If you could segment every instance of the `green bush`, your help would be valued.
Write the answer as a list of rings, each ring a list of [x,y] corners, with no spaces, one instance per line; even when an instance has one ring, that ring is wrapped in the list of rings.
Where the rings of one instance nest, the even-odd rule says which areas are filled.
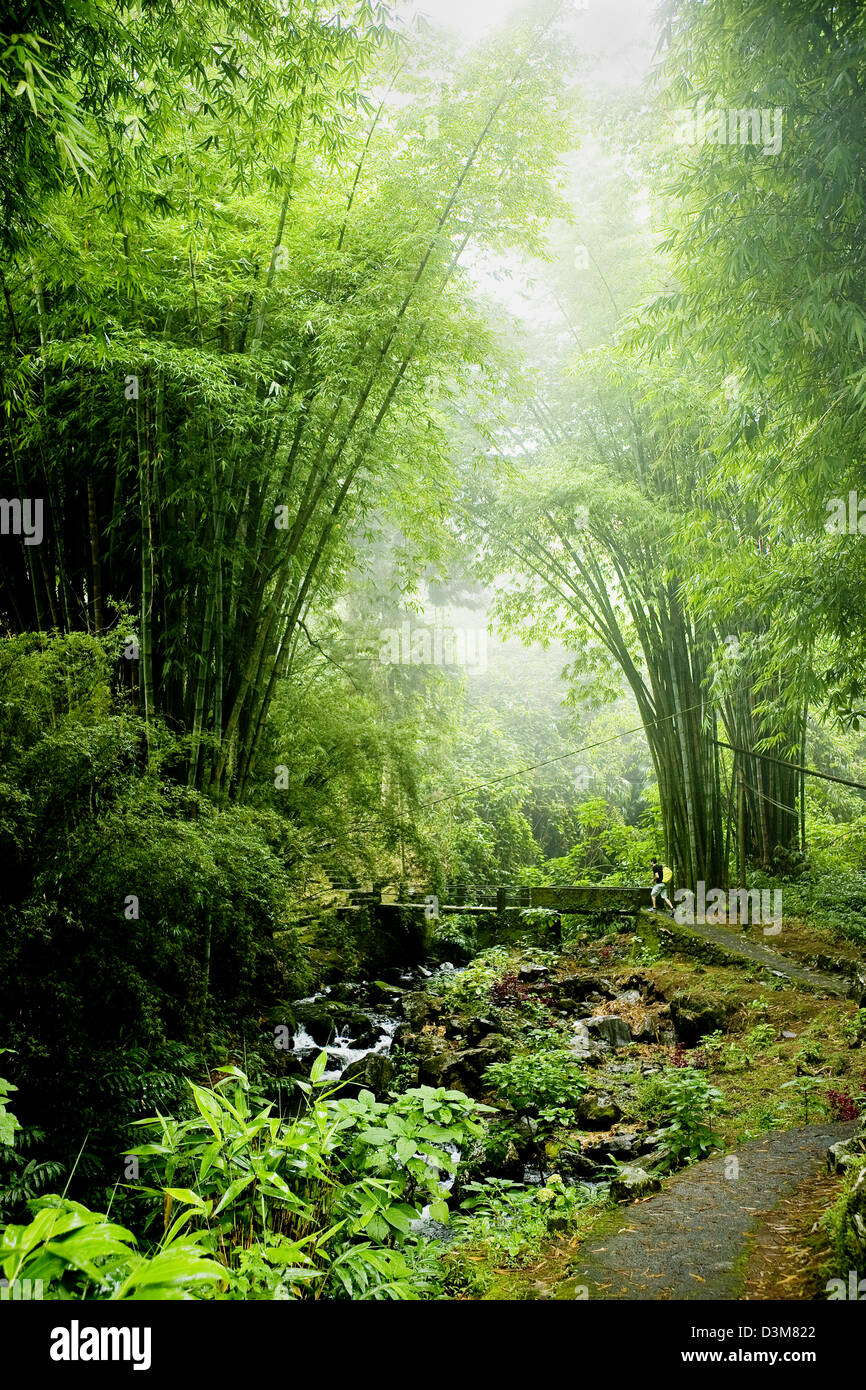
[[[854,1157],[844,1174],[841,1189],[836,1199],[821,1220],[829,1235],[833,1254],[830,1273],[845,1280],[846,1288],[850,1269],[862,1272],[866,1260],[866,1163],[866,1154]]]
[[[508,951],[501,947],[492,947],[481,952],[463,969],[451,976],[443,974],[436,982],[436,991],[445,996],[453,1008],[476,1007],[486,1008],[490,1002],[490,990],[508,968],[509,958]]]
[[[843,1020],[841,1027],[842,1034],[851,1047],[857,1047],[866,1041],[866,1008],[859,1008],[851,1018]]]
[[[466,1249],[483,1244],[488,1254],[507,1265],[530,1264],[549,1242],[552,1223],[572,1224],[578,1213],[608,1201],[608,1186],[592,1187],[581,1184],[566,1186],[559,1175],[551,1174],[543,1186],[525,1186],[506,1179],[494,1178],[466,1185],[460,1209],[454,1216],[453,1225],[458,1239],[445,1258],[447,1286],[476,1291],[476,1279],[466,1257]],[[481,1293],[489,1282],[482,1278]]]
[[[410,1226],[426,1204],[437,1221],[449,1220],[447,1175],[455,1169],[454,1151],[480,1136],[482,1108],[459,1092],[420,1086],[391,1102],[377,1102],[367,1090],[356,1100],[341,1098],[321,1080],[327,1059],[323,1052],[314,1066],[309,1083],[298,1083],[307,1100],[295,1119],[284,1122],[237,1068],[228,1067],[212,1089],[189,1083],[196,1114],[187,1120],[159,1117],[143,1122],[150,1140],[131,1151],[158,1185],[129,1184],[149,1210],[148,1226],[162,1226],[158,1239],[143,1253],[133,1232],[106,1216],[53,1194],[29,1202],[34,1219],[26,1226],[8,1224],[0,1233],[0,1268],[7,1280],[43,1280],[43,1297],[64,1299],[191,1298],[415,1298],[436,1280],[432,1262],[415,1245]]]
[[[440,962],[448,960],[461,965],[470,961],[477,948],[477,926],[475,918],[469,914],[450,914],[440,918],[436,923],[430,942],[430,951],[434,959]]]
[[[724,1100],[721,1091],[711,1085],[705,1076],[690,1066],[668,1069],[643,1080],[638,1087],[638,1113],[661,1127],[658,1137],[663,1141],[669,1165],[674,1166],[701,1158],[722,1141],[712,1128],[713,1115]]]
[[[565,1049],[549,1049],[518,1054],[508,1061],[491,1064],[484,1072],[484,1082],[518,1109],[541,1111],[549,1107],[573,1108],[586,1090],[587,1082],[575,1060],[574,1054]]]
[[[183,1074],[225,1060],[225,1046],[255,1059],[267,1045],[257,1020],[283,998],[305,993],[311,977],[291,920],[293,889],[284,864],[287,847],[284,823],[274,812],[216,808],[207,798],[172,784],[165,775],[178,748],[164,729],[146,726],[111,690],[112,643],[80,635],[63,638],[22,638],[0,642],[0,700],[5,711],[0,743],[5,790],[0,813],[0,871],[7,889],[0,910],[0,1007],[13,1053],[7,1070],[24,1098],[20,1116],[29,1152],[0,1152],[0,1212],[17,1217],[27,1199],[44,1191],[54,1164],[70,1170],[86,1138],[69,1195],[97,1206],[117,1176],[127,1124],[158,1107],[172,1109],[184,1103]],[[269,1042],[275,1073],[283,1061]]]

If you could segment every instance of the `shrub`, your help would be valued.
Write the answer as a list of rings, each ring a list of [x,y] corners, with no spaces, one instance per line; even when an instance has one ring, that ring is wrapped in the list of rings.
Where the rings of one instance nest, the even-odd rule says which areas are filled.
[[[51,1193],[28,1204],[36,1214],[27,1226],[7,1225],[0,1235],[0,1267],[8,1281],[41,1281],[43,1297],[57,1299],[186,1299],[196,1296],[204,1287],[225,1282],[225,1270],[202,1249],[207,1233],[183,1234],[189,1211],[168,1229],[154,1254],[146,1256],[136,1251],[136,1237],[124,1227],[78,1203]]]
[[[502,1178],[492,1178],[467,1185],[460,1209],[454,1218],[454,1228],[458,1236],[458,1244],[449,1251],[445,1261],[449,1285],[456,1285],[462,1277],[470,1291],[474,1282],[471,1272],[463,1273],[466,1261],[464,1252],[468,1246],[482,1244],[489,1255],[506,1264],[526,1264],[537,1258],[537,1252],[549,1243],[552,1223],[572,1225],[580,1213],[607,1201],[608,1189],[604,1186],[594,1188],[583,1184],[565,1185],[558,1174],[550,1174],[544,1186],[525,1186]]]
[[[507,972],[491,984],[490,993],[491,1001],[500,1008],[525,1001],[531,992],[530,987],[526,982],[521,982],[516,972]]]
[[[846,1092],[841,1092],[831,1088],[826,1093],[826,1098],[832,1114],[837,1121],[848,1122],[858,1119],[862,1111],[859,1101]]]
[[[575,1060],[574,1054],[565,1049],[551,1049],[519,1054],[507,1061],[491,1064],[485,1071],[483,1080],[503,1098],[521,1110],[542,1110],[546,1107],[575,1107],[588,1085]]]
[[[842,1033],[850,1047],[859,1047],[866,1039],[866,1009],[860,1007],[851,1018],[844,1020],[841,1026]]]
[[[35,1218],[25,1227],[10,1224],[0,1234],[0,1268],[7,1279],[43,1279],[46,1298],[99,1299],[219,1297],[252,1299],[305,1297],[414,1298],[434,1280],[430,1261],[412,1247],[411,1223],[426,1204],[436,1220],[448,1220],[446,1176],[455,1169],[457,1149],[481,1135],[480,1107],[461,1092],[420,1086],[391,1102],[378,1102],[368,1090],[356,1100],[340,1098],[320,1080],[328,1059],[323,1052],[314,1065],[310,1082],[297,1083],[308,1101],[294,1120],[283,1122],[238,1069],[229,1066],[212,1089],[189,1083],[196,1114],[181,1121],[160,1116],[142,1123],[152,1138],[129,1153],[140,1159],[157,1186],[132,1185],[163,1231],[152,1250],[140,1253],[133,1233],[104,1215],[53,1194],[29,1202]]]
[[[0,1186],[7,1211],[45,1190],[48,1162],[70,1168],[86,1137],[86,1148],[72,1180],[71,1196],[96,1207],[114,1181],[126,1125],[157,1107],[173,1109],[182,1102],[184,1071],[200,1071],[216,1060],[210,1038],[254,1054],[260,1031],[256,1020],[282,998],[304,993],[311,976],[289,917],[292,897],[282,823],[275,813],[241,807],[217,808],[205,797],[172,784],[166,774],[180,746],[163,727],[151,726],[149,742],[143,721],[111,695],[111,645],[80,635],[62,639],[26,638],[0,642],[0,697],[5,715],[0,735],[5,793],[0,811],[0,875],[9,889],[0,908],[0,1007],[13,1053],[7,1073],[24,1095],[20,1117],[29,1148],[26,1164],[0,1152]]]
[[[443,975],[436,982],[436,990],[447,998],[450,1005],[456,1008],[467,1007],[485,1008],[489,1004],[491,988],[506,970],[509,963],[508,951],[501,947],[493,947],[479,953],[470,964],[452,976]]]
[[[475,918],[468,914],[457,914],[440,918],[435,927],[430,944],[431,953],[436,960],[441,961],[450,960],[459,964],[468,962],[472,957],[477,947],[477,928]]]
[[[721,1142],[712,1128],[712,1116],[723,1100],[722,1093],[710,1084],[706,1077],[691,1067],[672,1068],[646,1079],[639,1087],[638,1110],[653,1122],[662,1126],[658,1136],[663,1142],[669,1164],[674,1166],[701,1158]]]

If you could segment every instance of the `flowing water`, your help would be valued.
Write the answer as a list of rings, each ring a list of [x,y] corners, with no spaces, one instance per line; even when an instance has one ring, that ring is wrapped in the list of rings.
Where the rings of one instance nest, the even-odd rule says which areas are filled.
[[[328,1066],[323,1075],[323,1080],[338,1080],[350,1065],[370,1055],[389,1055],[400,1018],[390,1014],[379,1005],[370,1003],[365,985],[360,983],[353,987],[356,995],[351,1004],[358,1015],[363,1014],[366,1025],[362,1032],[376,1031],[375,1041],[362,1046],[358,1045],[359,1026],[346,1026],[335,1034],[324,1046],[328,1055]],[[449,961],[433,970],[421,967],[396,973],[396,981],[402,989],[422,988],[429,982],[445,974],[454,973],[455,968]],[[322,1052],[323,1045],[316,1042],[302,1022],[297,1028],[293,1038],[293,1052],[306,1061]],[[326,986],[316,993],[295,1001],[296,1005],[312,1004],[328,998],[332,993],[332,986]]]
[[[371,1044],[358,1047],[351,1026],[337,1032],[323,1047],[328,1056],[328,1065],[322,1079],[337,1082],[351,1064],[371,1055],[389,1055],[393,1044],[394,1035],[401,1020],[369,1001],[366,986],[359,984],[354,988],[352,1006],[359,1018],[362,1014],[366,1024],[364,1031],[376,1030],[376,1040]],[[448,961],[433,970],[421,967],[396,973],[396,981],[404,990],[419,989],[444,975],[454,974],[457,968]],[[424,1239],[446,1242],[454,1237],[448,1227],[432,1219],[429,1204],[411,1224],[411,1229]],[[293,1052],[308,1063],[324,1049],[301,1023],[293,1036]],[[325,986],[321,991],[294,1002],[299,1005],[315,1003],[332,995],[331,986]],[[455,1182],[455,1173],[443,1173],[442,1185],[447,1192]],[[459,1161],[460,1152],[455,1145],[444,1144],[454,1161]],[[354,1029],[356,1035],[360,1029],[357,1023]]]

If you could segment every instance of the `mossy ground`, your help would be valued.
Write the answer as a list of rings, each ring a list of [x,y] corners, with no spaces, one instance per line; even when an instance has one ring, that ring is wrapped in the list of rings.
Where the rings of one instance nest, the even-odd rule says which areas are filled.
[[[642,916],[636,924],[599,937],[580,933],[563,948],[556,974],[589,968],[622,985],[637,972],[666,1000],[681,992],[719,1006],[727,1016],[722,1057],[710,1060],[709,1077],[725,1097],[715,1125],[725,1151],[766,1134],[835,1116],[825,1094],[831,1089],[857,1096],[866,1092],[866,1048],[851,1045],[850,1022],[857,1008],[849,998],[814,991],[741,963],[720,964],[670,945],[653,920]],[[789,1198],[778,1213],[770,1213],[740,1262],[745,1298],[766,1298],[783,1259],[788,1263],[781,1298],[815,1298],[831,1259],[826,1223],[813,1230],[820,1216],[839,1194],[841,1179],[825,1175],[809,1184],[801,1205]],[[455,1296],[499,1300],[562,1296],[575,1297],[568,1280],[584,1242],[622,1225],[624,1208],[599,1206],[579,1211],[568,1231],[535,1242],[505,1262],[483,1244],[454,1253],[467,1275],[465,1291]],[[844,968],[859,958],[855,948],[833,929],[799,920],[785,923],[782,935],[768,945],[798,964],[831,968],[831,961]],[[613,1093],[625,1113],[616,1130],[639,1128],[636,1086],[604,1065],[593,1070],[593,1085]],[[632,1044],[609,1059],[617,1065],[630,1059],[658,1066],[670,1065],[675,1055],[671,1045]],[[785,1085],[806,1076],[814,1079],[808,1105],[796,1088]],[[510,946],[514,967],[524,958],[520,946]],[[757,1043],[749,1037],[759,1023],[768,1028]]]

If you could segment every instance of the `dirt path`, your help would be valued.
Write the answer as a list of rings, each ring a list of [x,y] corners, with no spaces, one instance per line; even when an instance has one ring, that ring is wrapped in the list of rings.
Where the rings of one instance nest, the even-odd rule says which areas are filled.
[[[758,1233],[764,1218],[803,1185],[813,1183],[823,1172],[828,1145],[855,1133],[856,1125],[825,1123],[771,1134],[742,1145],[730,1155],[716,1155],[667,1179],[663,1192],[613,1213],[593,1235],[570,1266],[572,1276],[556,1296],[580,1298],[579,1285],[587,1286],[590,1299],[625,1300],[736,1300],[749,1297],[785,1297],[780,1291],[772,1292],[769,1270],[762,1271],[762,1292],[744,1288],[751,1233]],[[728,1176],[735,1170],[730,1157],[737,1158],[737,1176]]]
[[[807,1301],[826,1296],[826,1268],[832,1259],[832,1245],[830,1233],[818,1223],[839,1192],[841,1181],[839,1174],[824,1172],[799,1187],[761,1220],[755,1232],[749,1236],[742,1297],[746,1300],[768,1300]]]
[[[726,962],[747,961],[755,963],[816,991],[845,997],[850,992],[851,983],[847,977],[827,974],[802,966],[765,944],[762,940],[754,939],[741,931],[736,933],[729,928],[707,924],[679,924],[667,916],[661,925],[676,938],[681,934],[710,943],[720,951]]]

